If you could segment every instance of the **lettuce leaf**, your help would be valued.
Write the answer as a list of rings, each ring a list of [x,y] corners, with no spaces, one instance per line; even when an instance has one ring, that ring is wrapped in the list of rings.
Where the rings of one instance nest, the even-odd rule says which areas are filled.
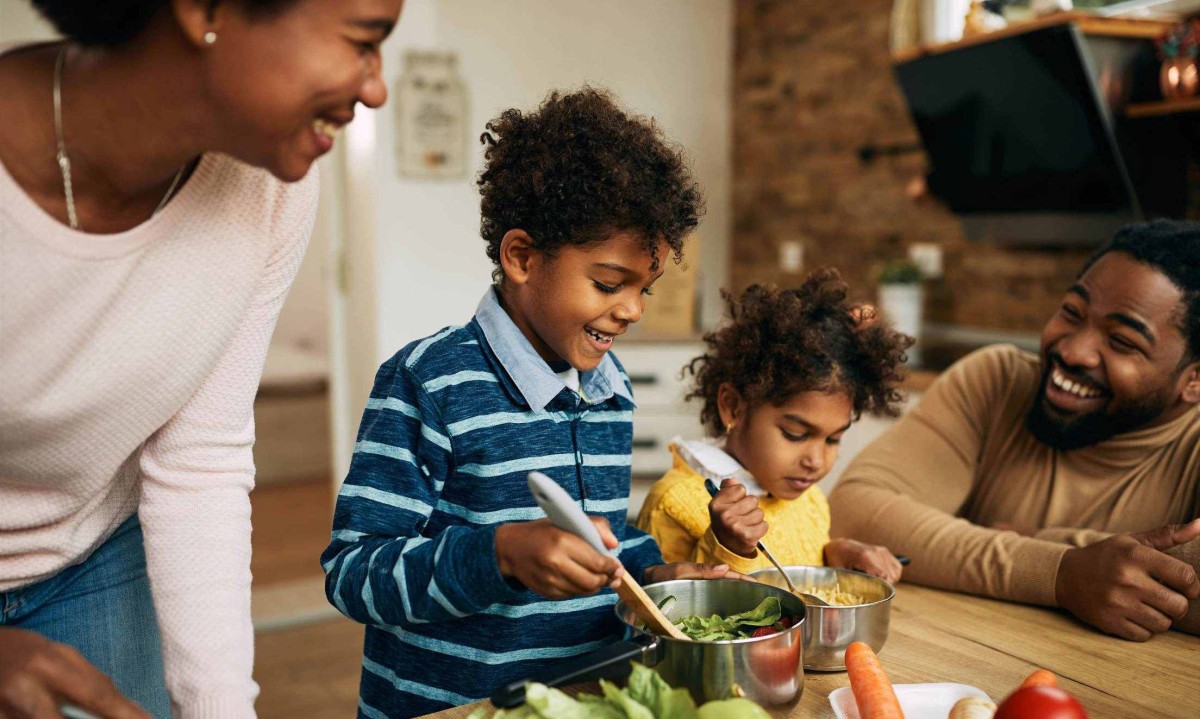
[[[705,642],[738,639],[750,636],[754,628],[774,625],[781,619],[781,607],[778,597],[771,596],[765,598],[758,606],[749,611],[724,617],[715,614],[707,618],[697,615],[685,617],[676,623],[677,627],[692,640]]]
[[[751,701],[743,698],[732,699],[709,702],[700,707],[695,719],[770,719],[770,715],[763,708]]]
[[[561,691],[533,681],[526,686],[526,704],[516,709],[497,711],[490,719],[769,719],[769,714],[746,698],[709,702],[698,709],[688,691],[682,688],[671,688],[655,671],[633,661],[627,688],[622,689],[604,679],[600,681],[603,696],[583,694],[573,698]],[[478,708],[467,719],[488,719],[487,708]]]

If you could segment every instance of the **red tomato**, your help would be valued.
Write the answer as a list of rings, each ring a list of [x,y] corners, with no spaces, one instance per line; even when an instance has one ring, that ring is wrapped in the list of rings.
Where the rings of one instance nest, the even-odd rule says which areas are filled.
[[[772,635],[778,632],[773,626],[767,626],[763,627],[760,627],[754,630],[750,636],[754,638]]]
[[[1029,686],[1017,690],[1000,704],[993,719],[1088,719],[1088,715],[1080,702],[1068,693],[1055,687],[1039,686]]]

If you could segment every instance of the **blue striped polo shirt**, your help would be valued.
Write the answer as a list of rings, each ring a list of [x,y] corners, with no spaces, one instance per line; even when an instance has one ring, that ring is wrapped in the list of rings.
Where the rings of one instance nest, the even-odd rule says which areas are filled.
[[[412,717],[485,698],[496,687],[525,677],[563,659],[596,649],[622,634],[611,608],[617,597],[608,587],[596,595],[552,602],[502,577],[497,564],[494,539],[497,525],[544,518],[526,485],[526,473],[536,469],[556,480],[588,514],[607,518],[620,542],[619,558],[635,578],[663,559],[652,537],[626,524],[630,482],[633,399],[627,375],[610,353],[596,369],[580,374],[580,393],[571,390],[534,349],[500,305],[490,288],[468,325],[448,328],[407,346],[381,366],[361,424],[349,473],[337,499],[331,543],[322,555],[328,598],[343,614],[366,625],[358,717],[369,719]]]

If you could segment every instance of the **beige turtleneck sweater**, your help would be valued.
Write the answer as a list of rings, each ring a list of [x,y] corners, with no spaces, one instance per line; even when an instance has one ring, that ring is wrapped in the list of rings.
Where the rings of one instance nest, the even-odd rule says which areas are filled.
[[[1067,452],[1056,451],[1036,440],[1024,427],[1024,417],[1038,390],[1040,358],[1007,345],[981,349],[954,365],[935,382],[918,406],[853,461],[831,494],[832,534],[884,545],[913,559],[904,580],[948,589],[1049,606],[1056,605],[1055,581],[1061,556],[1073,546],[1084,546],[1115,534],[1147,530],[1200,517],[1200,407],[1164,425],[1119,435],[1093,446]],[[1200,567],[1200,539],[1169,552]],[[1196,631],[1200,602],[1194,602],[1184,625]],[[1009,524],[1032,536],[989,528],[999,523]]]

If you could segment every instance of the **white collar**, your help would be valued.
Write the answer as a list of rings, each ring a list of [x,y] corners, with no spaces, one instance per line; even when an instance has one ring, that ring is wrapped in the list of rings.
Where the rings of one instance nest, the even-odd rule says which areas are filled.
[[[688,440],[677,437],[672,440],[671,444],[685,463],[704,478],[713,480],[719,485],[724,478],[734,478],[745,487],[747,493],[756,496],[765,496],[769,493],[760,487],[752,475],[734,458],[725,451],[719,441],[710,439]]]

